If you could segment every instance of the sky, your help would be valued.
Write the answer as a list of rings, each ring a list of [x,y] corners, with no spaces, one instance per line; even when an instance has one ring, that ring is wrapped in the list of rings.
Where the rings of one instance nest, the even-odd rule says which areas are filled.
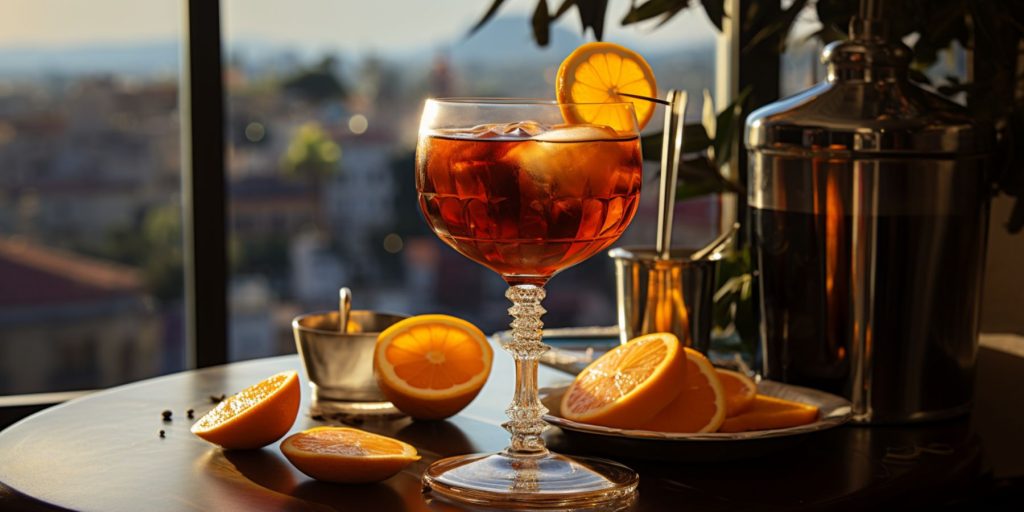
[[[256,41],[314,51],[343,48],[355,51],[397,52],[424,46],[437,46],[460,36],[487,10],[488,0],[222,0],[222,21],[227,40]],[[181,0],[5,0],[0,3],[0,48],[69,46],[73,45],[175,39],[180,38]],[[697,39],[708,40],[716,31],[699,6],[686,10],[655,31],[650,23],[641,27],[620,27],[619,22],[630,6],[629,0],[611,0],[608,13],[605,40],[614,41],[618,38],[642,39],[650,49],[663,49]],[[529,16],[538,0],[507,0],[498,16]],[[560,23],[575,31],[580,29],[572,11]],[[553,10],[560,2],[548,1]]]

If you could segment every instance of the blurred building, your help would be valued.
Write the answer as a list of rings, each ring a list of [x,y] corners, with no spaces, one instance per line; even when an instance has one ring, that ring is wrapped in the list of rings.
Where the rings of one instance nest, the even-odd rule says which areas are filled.
[[[159,370],[160,343],[162,323],[143,287],[139,273],[132,268],[46,247],[32,242],[10,238],[0,238],[0,394],[33,392],[110,385],[151,376]]]
[[[230,221],[233,234],[243,238],[288,237],[312,225],[313,221],[313,211],[310,205],[310,192],[305,184],[285,179],[279,176],[252,176],[233,181],[229,189],[230,201]]]
[[[370,132],[358,137],[352,137],[343,142],[341,170],[334,178],[325,191],[331,229],[335,239],[344,241],[343,250],[347,258],[364,279],[371,282],[381,280],[383,269],[379,263],[383,236],[395,223],[395,213],[391,206],[394,200],[395,190],[391,168],[393,141],[375,132]]]
[[[65,86],[11,87],[0,98],[0,142],[0,228],[9,233],[16,232],[63,245],[94,246],[111,230],[136,226],[148,209],[167,203],[180,189],[180,163],[177,116],[167,114],[176,112],[177,86],[174,82],[132,83],[101,76],[79,80]]]

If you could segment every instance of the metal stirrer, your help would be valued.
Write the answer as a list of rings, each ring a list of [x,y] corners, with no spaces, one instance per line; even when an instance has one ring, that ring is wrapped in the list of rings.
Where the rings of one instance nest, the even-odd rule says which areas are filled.
[[[687,101],[687,91],[675,90],[670,90],[667,97],[669,105],[665,117],[662,148],[659,211],[656,249],[661,259],[668,259],[670,255],[674,205],[678,178],[679,166],[682,157],[683,131]]]
[[[339,291],[339,332],[343,334],[347,333],[347,325],[349,320],[351,308],[352,294],[350,289],[346,287],[342,287]]]

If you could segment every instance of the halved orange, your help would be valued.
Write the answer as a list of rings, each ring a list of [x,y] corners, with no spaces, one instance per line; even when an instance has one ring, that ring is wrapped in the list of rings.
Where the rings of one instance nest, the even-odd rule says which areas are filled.
[[[643,129],[652,117],[656,103],[620,95],[624,93],[647,97],[656,97],[658,93],[656,81],[652,69],[643,57],[631,50],[613,43],[603,42],[593,42],[581,45],[564,60],[558,70],[555,84],[557,101],[562,104],[571,103],[597,104],[604,103],[632,102],[635,112],[638,128]],[[633,130],[633,120],[624,117],[624,110],[609,108],[599,105],[563,107],[563,115],[567,122],[575,124],[583,123],[609,126],[618,130]]]
[[[753,379],[742,373],[725,369],[715,368],[725,393],[726,409],[726,417],[732,417],[742,413],[750,409],[754,402],[757,391],[757,386]]]
[[[416,449],[411,445],[395,439],[352,428],[340,427],[318,427],[288,436],[281,444],[281,451],[293,465],[305,474],[318,480],[340,483],[365,483],[382,481],[393,476],[413,462],[420,459]]]
[[[685,352],[675,335],[668,333],[655,333],[638,337],[609,351],[590,364],[579,374],[563,396],[561,403],[562,416],[573,421],[620,428],[635,428],[652,418],[679,394],[679,384],[686,377],[687,367]]]
[[[378,385],[383,393],[399,410],[417,419],[442,419],[456,414],[474,399],[488,378],[493,357],[493,351],[484,334],[473,324],[452,316],[431,314],[407,318],[389,327],[378,336],[374,357],[374,367]]]
[[[227,449],[254,449],[263,447],[281,438],[293,425],[297,416],[301,395],[298,374],[294,371],[285,371],[267,378],[222,401],[212,410],[200,418],[191,428],[192,432],[203,439]]]
[[[816,421],[819,411],[817,407],[801,403],[763,395],[757,395],[752,406],[748,411],[725,420],[718,431],[723,432],[739,432],[757,430],[787,428],[807,424]]]
[[[716,370],[704,355],[697,351],[687,347],[685,353],[687,364],[686,376],[680,386],[678,396],[649,421],[643,424],[640,428],[653,431],[687,433],[715,432],[726,418],[727,405],[724,391]]]

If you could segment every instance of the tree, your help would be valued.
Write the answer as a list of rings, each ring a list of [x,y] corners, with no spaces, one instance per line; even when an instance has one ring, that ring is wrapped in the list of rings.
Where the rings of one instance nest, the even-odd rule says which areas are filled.
[[[337,72],[338,63],[336,58],[332,56],[326,56],[316,65],[299,71],[284,81],[282,85],[286,93],[294,95],[311,103],[319,103],[332,100],[342,100],[347,97],[348,91],[338,77]]]
[[[144,257],[142,261],[142,274],[147,287],[156,298],[165,302],[183,297],[184,274],[181,209],[178,204],[171,203],[148,211],[142,222],[142,234],[144,249]]]
[[[314,207],[314,226],[320,234],[326,233],[326,216],[323,203],[323,188],[329,177],[340,170],[341,147],[331,139],[317,122],[308,122],[298,128],[281,160],[281,165],[286,175],[306,181],[311,202]]]

